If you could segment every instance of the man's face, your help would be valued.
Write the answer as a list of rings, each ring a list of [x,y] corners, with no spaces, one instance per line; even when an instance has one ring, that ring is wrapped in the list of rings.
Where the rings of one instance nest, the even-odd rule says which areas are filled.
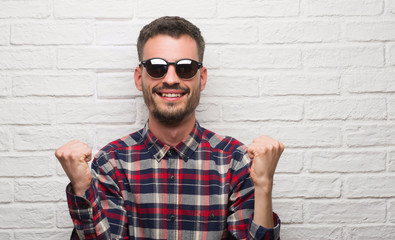
[[[136,87],[143,92],[144,100],[150,112],[150,117],[153,117],[162,122],[167,123],[177,123],[188,117],[193,115],[200,99],[200,92],[204,89],[207,76],[206,68],[202,67],[193,78],[186,80],[181,78],[176,74],[174,65],[170,65],[166,74],[163,78],[155,79],[149,75],[144,67],[137,67],[135,71],[135,79]],[[191,37],[184,35],[177,39],[166,35],[157,35],[146,42],[144,49],[143,60],[154,58],[162,58],[169,62],[175,62],[181,59],[192,59],[198,61],[198,54],[196,42]]]

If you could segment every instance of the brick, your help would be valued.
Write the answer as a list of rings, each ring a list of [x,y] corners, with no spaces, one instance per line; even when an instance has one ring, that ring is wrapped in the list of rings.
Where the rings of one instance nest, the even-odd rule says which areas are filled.
[[[127,125],[116,125],[118,126],[98,127],[96,132],[97,138],[97,145],[100,149],[109,143],[113,141],[128,135],[135,132],[139,130],[144,126],[142,125],[133,126]]]
[[[384,55],[383,48],[379,46],[377,47],[365,46],[367,47],[359,46],[346,46],[342,46],[322,47],[309,47],[304,49],[303,56],[303,64],[308,67],[337,67],[341,68],[354,67],[379,67],[384,65]]]
[[[1,75],[0,73],[0,97],[3,97],[8,96],[11,84],[11,81],[7,75]]]
[[[17,1],[9,0],[3,0],[1,4],[0,13],[0,18],[46,18],[50,16],[52,10],[50,1],[46,0],[34,0],[36,1],[24,0]]]
[[[142,92],[135,87],[135,83],[133,77],[133,73],[129,72],[130,73],[104,73],[98,74],[97,87],[97,96],[100,98],[134,98],[140,96],[142,96]]]
[[[365,239],[374,239],[378,237],[378,235],[380,239],[386,240],[390,240],[394,239],[395,235],[395,226],[393,225],[370,225],[366,226],[346,226],[344,230],[344,239],[354,240]]]
[[[337,41],[339,38],[341,30],[339,23],[329,22],[307,21],[274,21],[270,20],[268,21],[264,21],[259,24],[259,41],[265,43],[305,43],[326,42],[330,42]]]
[[[208,45],[205,49],[203,65],[207,68],[219,68],[221,63],[220,62],[220,51],[218,47],[216,47]]]
[[[55,212],[53,207],[49,204],[29,204],[27,205],[14,205],[0,206],[0,225],[2,229],[11,229],[26,228],[27,225],[30,228],[37,228],[46,229],[54,227]]]
[[[5,128],[0,127],[0,151],[8,150],[10,147],[11,139],[9,131]]]
[[[390,98],[389,97],[388,104],[388,110],[389,118],[391,119],[395,119],[395,96]]]
[[[216,16],[216,2],[211,0],[191,1],[175,0],[169,1],[165,4],[160,5],[160,7],[152,7],[158,5],[157,1],[153,0],[138,0],[137,5],[136,16],[145,18],[150,16],[150,18],[155,17],[181,15],[188,18],[212,18]]]
[[[293,223],[302,223],[303,221],[303,205],[301,201],[299,200],[280,200],[274,199],[273,202],[273,211],[277,213],[280,217],[281,218],[281,222],[286,224]]]
[[[378,146],[395,145],[395,125],[391,124],[377,124],[373,125],[369,124],[363,125],[351,125],[345,125],[345,140],[348,146],[355,147]]]
[[[80,126],[62,126],[60,125],[58,126],[21,127],[16,128],[15,131],[14,141],[15,149],[20,150],[55,150],[61,146],[74,139],[77,139],[88,144],[89,146],[93,146],[93,142],[94,132],[92,127]]]
[[[133,1],[129,0],[102,0],[99,2],[88,0],[55,0],[53,4],[54,4],[54,16],[57,18],[110,18],[120,19],[121,18],[131,18],[133,15],[134,6]]]
[[[27,230],[29,231],[23,230],[16,230],[15,233],[15,240],[21,240],[25,239],[34,240],[41,240],[43,239],[50,240],[69,239],[72,231],[72,229],[66,229],[64,230],[39,230],[41,231],[33,230]]]
[[[336,125],[329,124],[315,125],[305,125],[289,124],[290,123],[279,126],[270,124],[270,126],[260,127],[259,133],[269,136],[278,140],[284,143],[285,147],[337,147],[341,146],[342,136],[340,126]]]
[[[334,150],[332,151],[314,151],[309,155],[310,159],[310,164],[309,171],[314,173],[319,172],[338,172],[342,173],[363,172],[379,172],[385,170],[386,158],[386,153],[382,151],[353,151],[349,150],[345,151]]]
[[[16,47],[11,48],[0,48],[0,69],[47,69],[53,67],[53,57],[49,49],[45,48],[34,48]]]
[[[385,222],[386,210],[386,205],[385,201],[379,200],[340,200],[336,201],[332,200],[331,201],[319,200],[312,201],[306,202],[304,210],[305,210],[305,215],[306,222],[311,223],[317,223],[321,224],[330,223],[337,224],[341,223],[348,224],[376,223],[381,223]]]
[[[344,196],[348,198],[362,198],[373,197],[377,198],[390,197],[395,197],[395,190],[393,184],[395,181],[395,176],[391,176],[385,175],[380,174],[380,176],[376,175],[368,175],[370,176],[365,175],[361,175],[351,176],[347,177],[344,182]]]
[[[294,198],[298,197],[309,198],[335,198],[340,196],[341,186],[341,181],[338,177],[326,176],[312,177],[314,176],[292,175],[278,175],[274,177],[273,194],[273,198]],[[289,190],[292,189],[292,191]]]
[[[387,106],[385,98],[332,98],[328,99],[307,100],[305,108],[305,118],[312,120],[323,120],[327,119],[334,120],[366,120],[370,119],[383,120],[387,118]]]
[[[299,0],[277,0],[261,1],[247,0],[242,2],[234,0],[229,0],[225,2],[218,2],[218,16],[227,18],[240,17],[274,17],[293,16],[297,16],[299,13]]]
[[[53,201],[66,200],[65,191],[66,185],[68,182],[50,179],[31,179],[27,180],[16,180],[15,189],[15,200],[19,202],[49,202]]]
[[[221,50],[221,66],[228,68],[234,68],[236,69],[241,68],[245,69],[268,68],[297,68],[301,63],[301,54],[299,50],[295,48],[273,47],[226,47]]]
[[[203,98],[210,97],[259,97],[259,86],[258,77],[254,76],[244,75],[215,75],[210,75],[210,76],[207,82],[206,87],[202,93]]]
[[[9,43],[10,36],[9,25],[7,24],[0,24],[0,45],[8,45]]]
[[[95,76],[91,74],[15,74],[13,78],[13,95],[21,97],[30,96],[93,96],[94,92]]]
[[[308,16],[367,16],[378,15],[382,13],[383,9],[383,0],[367,0],[363,1],[357,0],[350,0],[346,2],[339,0],[307,0],[305,14]]]
[[[59,162],[56,158],[55,156],[54,158],[55,163],[56,161],[56,173],[57,175],[65,178],[65,180],[63,181],[67,182],[68,180],[66,173],[65,174],[64,170]],[[95,153],[92,149],[92,154],[95,154],[96,152]],[[89,163],[90,165],[90,162]]]
[[[393,65],[391,66],[395,65],[395,44],[389,44],[387,49],[386,56],[387,64],[389,65]]]
[[[241,44],[256,43],[258,40],[258,28],[256,24],[250,21],[246,21],[228,22],[230,21],[222,22],[216,22],[218,21],[210,23],[203,23],[198,25],[204,37],[207,44],[230,44],[228,43],[237,44]]]
[[[388,70],[382,69],[384,70],[375,70],[365,71],[361,70],[355,71],[349,71],[341,75],[341,81],[344,82],[344,85],[348,92],[355,93],[364,93],[395,92],[395,71]]]
[[[14,193],[13,195],[14,189],[13,191],[14,187],[13,182],[9,180],[1,180],[0,189],[0,203],[8,203],[13,201],[14,199]],[[5,171],[2,169],[0,173],[0,175],[2,175],[1,172]]]
[[[340,227],[328,225],[324,226],[317,226],[304,224],[302,225],[287,225],[287,227],[282,228],[281,231],[281,238],[284,239],[322,239],[324,235],[326,240],[337,240],[342,239],[342,228]]]
[[[243,101],[237,102],[223,102],[223,119],[227,121],[255,121],[274,120],[278,120],[297,121],[302,119],[303,109],[303,102],[295,99],[269,100],[264,99],[260,100],[253,100],[247,101],[243,99]]]
[[[196,117],[198,121],[202,123],[207,122],[214,122],[219,120],[217,119],[221,119],[221,104],[209,102],[206,102],[202,101],[199,105],[196,110]]]
[[[262,95],[319,95],[338,94],[340,93],[339,80],[339,75],[335,73],[301,73],[295,72],[297,73],[286,73],[264,74],[262,77],[260,90]]]
[[[393,150],[389,152],[389,169],[391,172],[395,172],[395,150]]]
[[[56,226],[59,228],[73,228],[73,223],[71,219],[68,207],[67,202],[62,202],[58,204],[57,203],[56,216]],[[68,234],[69,236],[71,232],[69,230]]]
[[[136,116],[136,107],[134,101],[114,101],[112,102],[78,103],[60,103],[56,105],[56,122],[59,123],[130,123],[135,122]]]
[[[96,44],[101,45],[136,45],[138,36],[140,31],[144,24],[139,22],[125,22],[127,23],[121,22],[106,22],[102,23],[97,23],[95,27],[96,35]]]
[[[62,69],[125,69],[130,70],[130,67],[137,66],[138,62],[137,58],[137,54],[135,54],[135,50],[130,47],[88,47],[86,48],[59,48],[57,54],[57,66]]]
[[[391,41],[395,40],[395,22],[381,21],[379,22],[363,22],[347,23],[345,26],[345,39],[351,41]]]
[[[24,44],[45,45],[52,44],[56,45],[69,44],[88,44],[93,42],[94,32],[93,26],[92,22],[83,21],[65,22],[58,21],[56,22],[34,23],[25,23],[15,24],[11,25],[11,43],[16,44]]]
[[[0,231],[0,239],[5,240],[14,240],[13,237],[12,233],[10,232],[8,232]]]
[[[50,176],[55,173],[54,168],[54,161],[47,155],[42,154],[40,155],[35,155],[31,154],[26,156],[2,156],[2,169],[0,172],[0,177],[37,177]]]
[[[136,123],[140,123],[142,125],[146,123],[149,117],[149,113],[147,108],[145,104],[143,99],[142,98],[138,98],[137,100],[136,98],[137,112],[137,119]]]
[[[395,223],[395,200],[391,200],[389,202],[388,211],[389,215],[388,218],[390,222]]]
[[[303,168],[303,152],[291,150],[292,149],[285,149],[285,150],[282,154],[277,166],[276,171],[276,173],[300,173]]]
[[[50,124],[53,114],[53,110],[51,104],[33,103],[18,103],[6,102],[4,103],[0,103],[0,112],[3,114],[0,114],[0,124]]]

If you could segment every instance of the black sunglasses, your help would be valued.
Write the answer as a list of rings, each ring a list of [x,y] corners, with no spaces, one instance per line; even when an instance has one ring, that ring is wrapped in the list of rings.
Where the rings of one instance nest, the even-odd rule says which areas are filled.
[[[181,78],[187,80],[193,78],[196,74],[198,70],[202,67],[202,63],[191,59],[181,59],[175,62],[169,62],[164,59],[160,58],[153,58],[144,60],[139,63],[146,68],[147,72],[152,78],[157,79],[163,78],[166,74],[168,70],[169,65],[175,65],[176,74]]]

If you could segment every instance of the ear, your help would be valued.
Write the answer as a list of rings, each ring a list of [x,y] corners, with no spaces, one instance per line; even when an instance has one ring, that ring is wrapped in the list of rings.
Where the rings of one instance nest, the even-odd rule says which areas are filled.
[[[205,88],[207,80],[207,69],[204,67],[202,67],[200,71],[201,72],[200,75],[201,86],[200,90],[203,91]]]
[[[136,66],[134,73],[134,77],[135,85],[138,90],[142,91],[142,69],[138,66],[137,68]]]

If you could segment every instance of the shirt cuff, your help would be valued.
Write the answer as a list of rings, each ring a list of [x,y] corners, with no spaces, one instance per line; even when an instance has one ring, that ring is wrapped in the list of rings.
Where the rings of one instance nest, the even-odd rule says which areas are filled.
[[[253,221],[253,215],[251,218],[250,223],[250,227],[249,231],[252,238],[252,239],[261,240],[275,240],[280,239],[280,230],[281,222],[277,214],[273,212],[273,216],[274,222],[275,227],[270,229],[265,228],[257,224]]]
[[[67,200],[71,217],[74,220],[86,221],[90,221],[93,220],[93,205],[97,195],[97,191],[95,189],[94,181],[92,180],[91,186],[88,188],[82,197],[75,195],[73,191],[71,183],[67,184],[66,190]]]

